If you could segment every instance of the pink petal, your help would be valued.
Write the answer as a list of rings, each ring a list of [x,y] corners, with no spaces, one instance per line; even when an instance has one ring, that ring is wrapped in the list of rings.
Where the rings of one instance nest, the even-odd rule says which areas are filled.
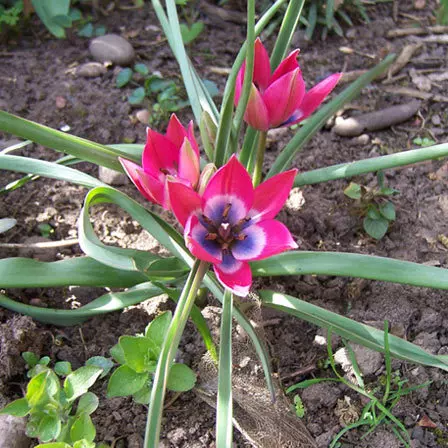
[[[213,263],[221,263],[222,259],[222,251],[218,243],[214,241],[205,239],[208,232],[206,228],[201,224],[198,218],[194,213],[188,219],[185,226],[184,236],[187,247],[194,256],[201,260]]]
[[[180,148],[183,142],[185,137],[187,137],[187,132],[180,122],[176,115],[172,114],[167,128],[166,137],[173,143],[176,148]]]
[[[331,92],[338,82],[342,75],[342,73],[337,73],[328,77],[319,83],[306,93],[300,106],[293,114],[291,118],[289,119],[287,124],[291,125],[297,123],[311,115]]]
[[[297,67],[294,71],[287,73],[270,85],[263,95],[263,100],[268,110],[270,127],[272,128],[280,125],[287,120],[302,102],[305,95],[305,85],[300,71]]]
[[[244,118],[247,123],[251,126],[258,130],[263,131],[267,131],[269,128],[269,117],[268,110],[258,89],[257,89],[253,83],[252,85]]]
[[[258,37],[255,42],[254,51],[254,61],[253,82],[262,92],[266,89],[268,85],[271,72],[269,57],[266,49]]]
[[[201,198],[193,189],[177,181],[169,179],[167,182],[171,206],[171,209],[181,225],[185,227],[188,218],[196,211],[200,211],[201,205]]]
[[[284,75],[289,72],[293,71],[300,67],[297,61],[297,57],[301,50],[298,49],[293,51],[282,61],[274,72],[270,80],[270,84],[271,84]]]
[[[264,259],[269,257],[291,249],[296,249],[298,246],[294,241],[287,227],[279,221],[268,219],[248,227],[242,231],[248,237],[242,241],[238,241],[232,248],[232,252],[237,259],[241,260],[252,261]]]
[[[185,138],[180,150],[179,159],[178,176],[183,179],[188,180],[193,188],[195,188],[199,179],[200,172],[200,168],[199,157],[196,153],[192,147],[188,138]]]
[[[282,208],[288,197],[297,173],[297,169],[293,169],[274,176],[270,178],[258,186],[254,192],[254,200],[252,208],[249,214],[253,221],[251,222],[257,222],[263,219],[271,219],[275,217]]]
[[[238,73],[235,86],[235,87],[234,103],[236,107],[238,103],[241,95],[242,86],[244,81],[245,66],[246,66],[245,62],[244,62]]]
[[[248,263],[236,260],[230,255],[225,255],[222,263],[218,264],[214,264],[214,271],[218,279],[224,287],[228,289],[233,293],[241,297],[245,297],[249,292],[252,282],[252,275],[250,267]]]
[[[232,218],[229,222],[241,219],[245,217],[252,206],[254,194],[251,178],[245,168],[238,160],[234,154],[228,162],[215,173],[209,182],[204,192],[202,200],[202,208],[205,214],[217,211],[226,201],[232,205],[229,211]],[[211,215],[209,218],[213,219]]]
[[[142,157],[142,163],[144,171],[150,173],[155,177],[160,178],[163,173],[161,170],[167,171],[171,174],[176,174],[180,147],[176,147],[168,138],[163,135],[148,128],[147,131],[147,140]]]
[[[154,197],[154,202],[160,205],[164,208],[168,210],[170,209],[170,205],[169,200],[165,179],[162,181],[156,178],[148,173],[144,173],[144,175],[140,177],[140,180],[143,188]]]
[[[123,158],[119,157],[119,160],[124,169],[126,173],[143,196],[150,201],[155,203],[159,203],[155,198],[150,190],[148,190],[146,186],[142,183],[142,179],[145,178],[146,174],[140,166],[133,162]]]

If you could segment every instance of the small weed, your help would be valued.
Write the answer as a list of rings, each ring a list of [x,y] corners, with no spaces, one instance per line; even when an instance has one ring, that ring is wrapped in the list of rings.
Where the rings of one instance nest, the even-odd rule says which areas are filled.
[[[400,399],[416,390],[429,386],[431,381],[411,387],[406,387],[408,380],[402,378],[398,372],[392,372],[388,338],[388,322],[384,323],[384,338],[386,374],[380,378],[377,385],[366,385],[362,377],[362,373],[359,368],[353,350],[348,342],[344,340],[345,348],[348,356],[355,381],[352,382],[340,375],[336,367],[331,342],[332,331],[328,330],[327,343],[328,360],[336,377],[316,378],[298,383],[285,390],[287,394],[299,389],[303,389],[311,385],[326,381],[338,382],[344,384],[351,389],[369,400],[362,410],[358,411],[348,399],[340,400],[337,410],[344,427],[335,437],[329,446],[331,448],[337,448],[342,446],[339,441],[346,432],[365,425],[369,430],[360,438],[362,439],[374,431],[380,424],[388,424],[396,436],[407,448],[411,445],[409,435],[403,423],[392,414],[392,409],[396,406]]]
[[[351,182],[343,193],[350,198],[356,200],[357,213],[363,218],[363,227],[367,234],[376,239],[379,240],[386,234],[390,224],[396,219],[396,213],[394,204],[386,198],[398,193],[400,191],[385,186],[384,177],[384,172],[378,172],[377,177],[379,187],[372,189],[356,183]]]
[[[426,137],[420,138],[422,137],[418,137],[414,139],[413,138],[413,143],[418,146],[422,147],[426,147],[431,146],[437,144],[435,143],[437,142],[432,139]]]

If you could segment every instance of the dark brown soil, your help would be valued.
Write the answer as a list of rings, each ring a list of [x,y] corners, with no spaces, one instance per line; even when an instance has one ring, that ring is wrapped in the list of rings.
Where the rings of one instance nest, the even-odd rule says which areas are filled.
[[[136,112],[125,100],[130,90],[115,89],[116,68],[110,68],[103,77],[87,79],[73,76],[74,65],[90,61],[88,42],[72,33],[66,40],[53,40],[36,21],[19,37],[9,40],[0,54],[0,107],[7,111],[58,129],[68,124],[71,133],[105,144],[145,141],[145,126],[131,116]],[[302,188],[279,215],[303,249],[353,252],[379,255],[448,268],[448,248],[438,241],[438,235],[448,236],[448,192],[445,161],[441,160],[386,172],[387,184],[401,192],[393,198],[398,217],[385,237],[379,243],[366,235],[352,203],[343,194],[348,179]],[[258,280],[255,286],[274,288],[378,328],[388,319],[395,334],[414,342],[435,354],[448,354],[448,294],[444,291],[326,276],[305,276]],[[141,332],[158,310],[173,309],[172,303],[162,300],[91,320],[79,326],[60,328],[35,322],[0,308],[0,406],[19,396],[26,383],[25,366],[17,355],[26,350],[72,362],[74,369],[94,355],[106,355],[120,335]],[[428,25],[435,4],[429,0],[424,10],[415,10],[412,5],[400,5],[397,25],[392,20],[392,4],[382,3],[368,10],[374,22],[352,28],[345,38],[331,36],[325,41],[306,42],[299,32],[294,44],[301,47],[301,64],[308,87],[332,72],[369,68],[374,64],[367,54],[380,58],[390,51],[398,51],[414,38],[386,39],[387,30],[411,24],[409,13]],[[338,137],[327,128],[314,137],[293,163],[301,171],[400,151],[413,147],[414,137],[429,137],[439,142],[447,141],[448,127],[446,103],[423,101],[418,117],[401,126],[370,134],[366,140]],[[86,189],[57,181],[40,179],[1,197],[0,217],[14,217],[19,224],[12,230],[0,236],[0,243],[22,243],[40,235],[38,224],[49,223],[55,231],[51,239],[60,240],[77,237],[76,224]],[[412,385],[432,380],[431,386],[402,399],[393,412],[411,433],[413,448],[448,446],[448,377],[445,372],[394,361],[394,369]],[[286,386],[311,377],[327,376],[331,373],[319,369],[315,362],[326,358],[326,347],[315,344],[315,336],[326,334],[317,327],[271,310],[262,310],[267,337],[272,353],[274,371]],[[179,78],[179,73],[149,5],[142,10],[114,12],[99,20],[109,31],[127,36],[137,51],[137,59],[167,77]],[[215,412],[192,392],[182,395],[166,409],[163,425],[163,447],[214,447]],[[225,78],[214,73],[210,66],[229,67],[243,39],[245,27],[202,13],[208,29],[188,50],[203,77],[215,81],[222,92]],[[95,387],[102,400],[94,418],[98,432],[97,439],[115,443],[115,447],[141,447],[147,410],[128,399],[105,399],[105,385]],[[362,398],[346,388],[326,385],[313,386],[301,394],[306,411],[304,421],[320,447],[325,447],[342,426],[335,412],[339,400],[350,397],[355,408],[363,408]],[[95,209],[93,226],[104,243],[149,250],[160,250],[156,242],[130,218],[117,208],[101,206]],[[104,293],[102,288],[73,288],[8,290],[9,297],[47,307],[77,307]],[[369,85],[351,107],[371,112],[409,99],[386,92],[382,83]],[[382,427],[361,441],[362,431],[348,432],[342,447],[401,447],[388,426]],[[440,71],[448,71],[447,45],[428,43],[401,73],[407,74],[412,67],[419,69],[430,59]],[[187,326],[178,358],[195,368],[206,349],[192,325]],[[266,155],[270,164],[295,131],[275,131]],[[31,145],[14,153],[54,161],[55,153],[38,145]],[[82,254],[78,245],[42,254],[49,261]],[[366,379],[375,386],[385,371],[381,362]],[[430,93],[446,95],[448,80],[433,82]],[[438,425],[438,432],[416,425],[425,414]],[[376,186],[374,174],[352,179],[366,186]],[[2,172],[1,187],[19,177],[12,172]],[[0,247],[0,258],[28,254]],[[131,183],[121,190],[143,203]],[[97,168],[84,162],[79,168],[97,176]],[[235,433],[236,447],[250,446],[241,435]],[[394,84],[414,87],[408,75]],[[343,45],[357,51],[349,56],[338,50]],[[66,100],[63,109],[55,106],[59,96]],[[187,109],[179,113],[183,121],[191,118]],[[2,148],[15,137],[3,135]],[[335,348],[342,346],[338,339]]]

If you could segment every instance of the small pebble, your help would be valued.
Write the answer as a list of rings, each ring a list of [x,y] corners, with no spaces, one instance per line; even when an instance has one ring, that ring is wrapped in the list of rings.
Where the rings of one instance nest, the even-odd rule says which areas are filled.
[[[99,62],[104,62],[109,61],[117,65],[126,66],[131,64],[135,58],[135,52],[131,44],[127,40],[120,36],[115,34],[109,34],[102,36],[100,36],[92,40],[89,46],[89,50],[94,59]]]
[[[431,121],[435,126],[439,126],[441,123],[441,119],[439,115],[437,114],[436,114],[431,117]]]
[[[106,167],[100,166],[99,169],[99,179],[103,182],[109,185],[116,186],[120,186],[124,185],[128,183],[128,177],[124,174]]]
[[[107,69],[105,68],[103,64],[96,62],[91,62],[80,65],[77,69],[76,72],[76,76],[88,78],[91,78],[98,77],[106,73]]]
[[[27,438],[25,434],[25,428],[26,422],[24,418],[20,418],[8,415],[0,415],[0,448],[28,448],[30,445],[30,439]]]

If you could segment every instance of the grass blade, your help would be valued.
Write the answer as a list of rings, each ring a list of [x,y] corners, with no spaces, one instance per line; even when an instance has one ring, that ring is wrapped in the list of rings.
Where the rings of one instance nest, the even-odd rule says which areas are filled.
[[[362,89],[374,79],[386,70],[389,65],[394,61],[395,55],[391,54],[380,63],[368,72],[361,76],[329,103],[319,109],[315,114],[311,116],[281,152],[270,169],[266,177],[267,178],[286,170],[291,164],[295,156],[312,137],[318,132],[328,119],[342,107],[346,103],[358,96]]]
[[[296,176],[294,186],[299,186],[315,184],[359,175],[412,164],[427,160],[440,158],[448,156],[448,143],[437,145],[411,150],[363,160],[335,165],[301,173]]]
[[[355,277],[440,289],[448,289],[448,269],[438,268],[415,263],[382,257],[349,253],[296,251],[290,251],[264,260],[251,263],[252,271],[254,276],[299,275],[311,274]]]
[[[223,308],[221,318],[219,364],[218,388],[217,401],[216,444],[217,448],[227,448],[232,446],[233,430],[233,426],[232,417],[233,413],[232,390],[232,319],[233,297],[232,293],[227,289],[224,294],[223,303]]]
[[[385,349],[384,344],[384,332],[368,325],[362,324],[291,296],[268,290],[260,291],[260,295],[263,305],[282,311],[324,328],[329,329],[343,337],[365,347],[384,353]],[[389,351],[392,356],[411,362],[442,369],[448,371],[448,363],[444,362],[443,358],[428,353],[418,346],[395,336],[389,334],[388,338],[389,344]]]

